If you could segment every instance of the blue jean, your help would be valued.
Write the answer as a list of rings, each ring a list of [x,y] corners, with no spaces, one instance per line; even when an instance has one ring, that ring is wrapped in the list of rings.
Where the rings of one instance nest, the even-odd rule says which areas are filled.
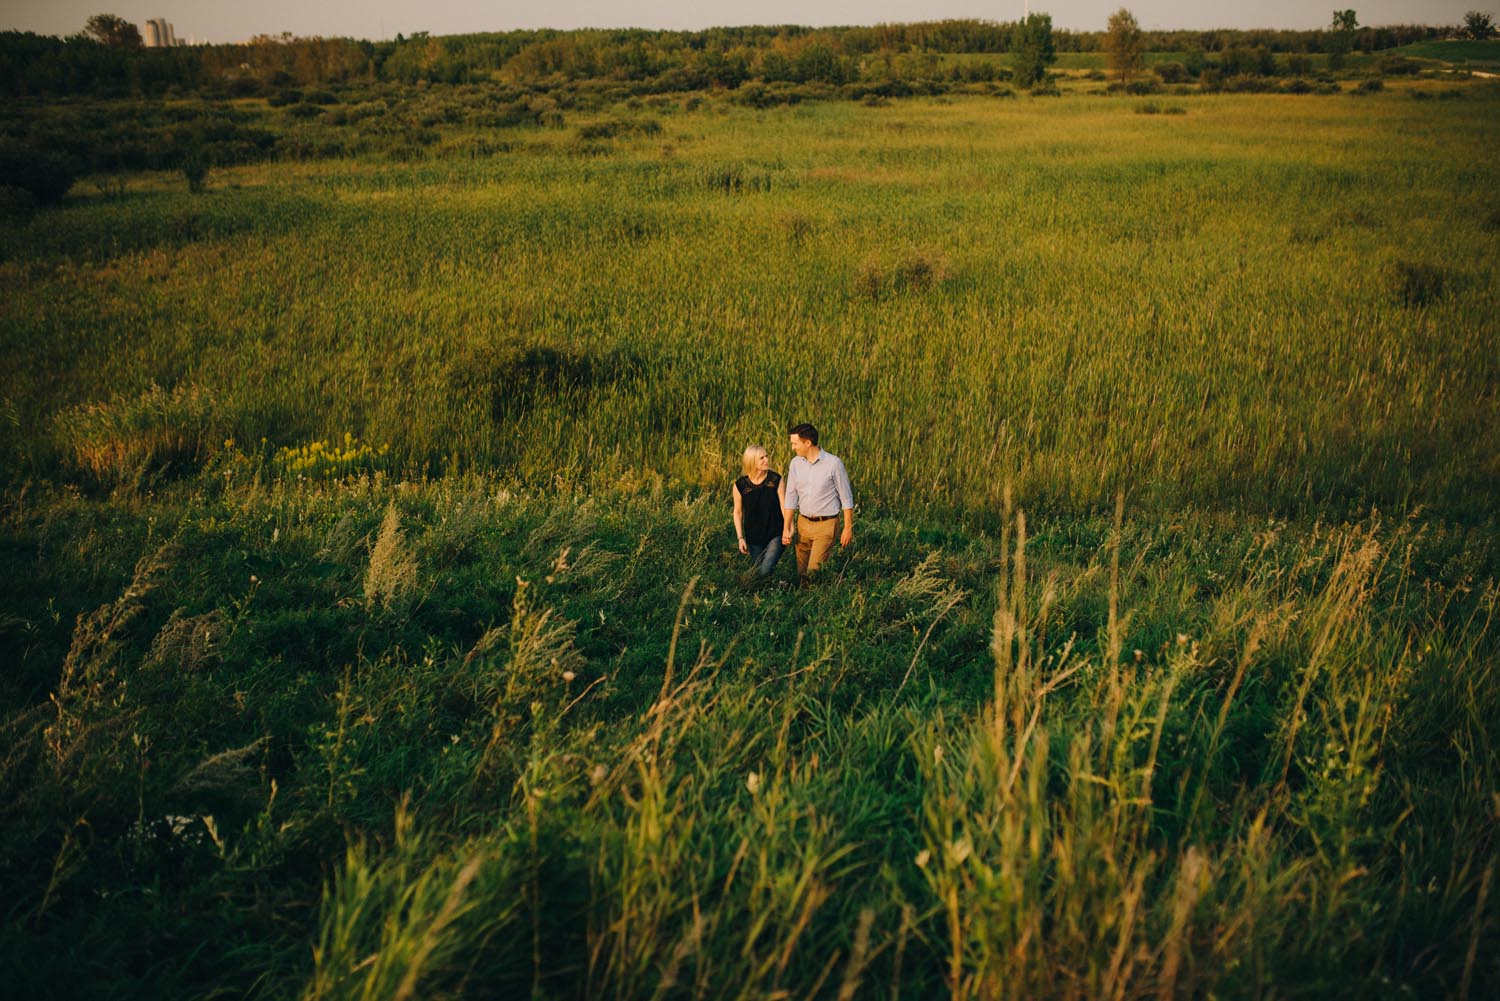
[[[748,544],[749,556],[751,563],[751,571],[755,577],[763,579],[771,576],[778,561],[785,547],[780,537],[776,536],[763,544]]]

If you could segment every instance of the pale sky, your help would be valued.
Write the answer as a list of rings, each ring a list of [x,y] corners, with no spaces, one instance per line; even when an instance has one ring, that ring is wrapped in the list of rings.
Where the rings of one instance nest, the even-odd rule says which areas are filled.
[[[141,26],[148,18],[166,17],[180,38],[208,42],[242,41],[257,33],[338,36],[377,39],[421,31],[446,34],[526,28],[633,27],[687,29],[746,24],[855,25],[965,18],[1005,21],[1021,17],[1027,0],[986,3],[979,0],[546,0],[407,0],[7,0],[0,0],[0,30],[20,30],[56,35],[77,33],[91,14],[110,11]],[[1362,25],[1417,24],[1458,25],[1467,9],[1500,10],[1500,0],[1323,0],[1268,0],[1233,3],[1218,0],[1124,0],[1143,27],[1164,29],[1253,28],[1314,28],[1328,25],[1334,5],[1355,7]],[[1102,30],[1109,14],[1123,5],[1121,0],[1033,0],[1031,9],[1051,13],[1055,28]]]

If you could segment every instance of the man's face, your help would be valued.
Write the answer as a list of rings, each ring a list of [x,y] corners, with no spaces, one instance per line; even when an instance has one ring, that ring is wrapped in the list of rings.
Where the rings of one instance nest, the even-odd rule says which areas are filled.
[[[805,458],[811,447],[811,443],[795,434],[790,434],[789,439],[792,450],[797,455]]]

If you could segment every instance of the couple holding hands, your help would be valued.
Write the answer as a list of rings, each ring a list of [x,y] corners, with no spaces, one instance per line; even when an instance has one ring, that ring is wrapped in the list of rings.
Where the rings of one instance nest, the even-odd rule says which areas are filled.
[[[762,582],[770,577],[782,553],[795,537],[799,583],[804,586],[825,561],[832,548],[840,513],[844,522],[839,544],[846,547],[853,542],[853,499],[849,477],[840,458],[818,447],[818,432],[812,424],[800,423],[789,428],[790,445],[794,453],[785,478],[770,468],[770,460],[765,448],[754,444],[743,453],[743,473],[733,485],[733,516],[740,552],[750,557],[752,579]]]

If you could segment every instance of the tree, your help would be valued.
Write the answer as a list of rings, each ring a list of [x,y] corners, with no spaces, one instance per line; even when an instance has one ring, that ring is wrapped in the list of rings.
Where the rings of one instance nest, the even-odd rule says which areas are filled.
[[[1329,66],[1333,69],[1342,69],[1347,56],[1353,47],[1354,33],[1359,27],[1355,9],[1335,9],[1333,13],[1331,25],[1332,37],[1329,48]]]
[[[143,42],[137,26],[114,14],[99,14],[89,17],[85,26],[85,33],[104,45],[121,48],[140,48]]]
[[[1048,66],[1057,60],[1052,31],[1052,20],[1049,14],[1036,13],[1029,15],[1016,25],[1012,39],[1012,53],[1015,64],[1015,80],[1022,86],[1031,86],[1045,79]]]
[[[1142,70],[1144,41],[1142,32],[1135,16],[1128,10],[1122,7],[1108,18],[1105,45],[1109,65],[1121,81],[1128,82]]]
[[[1463,33],[1473,40],[1486,40],[1495,34],[1493,19],[1493,14],[1474,10],[1470,10],[1464,16]]]

